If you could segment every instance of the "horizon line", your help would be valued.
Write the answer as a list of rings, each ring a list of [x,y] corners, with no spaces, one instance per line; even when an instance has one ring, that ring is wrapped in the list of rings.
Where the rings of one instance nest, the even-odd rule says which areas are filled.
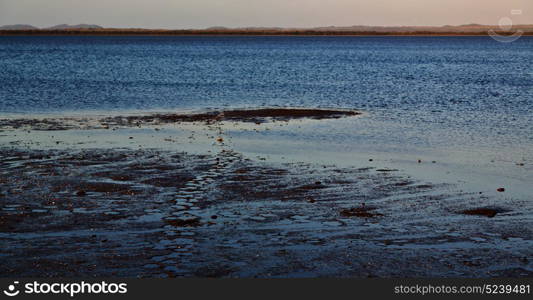
[[[236,30],[243,29],[259,29],[263,28],[272,29],[286,29],[297,30],[323,28],[341,28],[362,27],[385,28],[417,27],[424,28],[461,27],[473,27],[475,26],[484,27],[501,26],[497,24],[491,24],[469,23],[454,25],[447,24],[441,25],[365,25],[361,24],[349,25],[329,25],[307,26],[277,26],[273,25],[267,26],[255,25],[232,27],[221,25],[215,25],[201,28],[199,27],[150,27],[128,26],[104,26],[94,23],[76,23],[78,24],[59,23],[54,25],[41,27],[26,23],[12,23],[10,24],[0,24],[0,27],[17,26],[30,26],[39,29],[52,29],[53,27],[66,26],[70,27],[83,26],[91,26],[100,27],[95,29],[133,29],[156,30],[206,30],[215,28],[220,29]],[[516,24],[512,24],[512,26],[533,26],[533,23],[518,23]]]

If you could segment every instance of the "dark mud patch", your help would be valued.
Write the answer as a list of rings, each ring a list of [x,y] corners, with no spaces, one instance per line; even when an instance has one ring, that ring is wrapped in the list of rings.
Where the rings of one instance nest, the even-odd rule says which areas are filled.
[[[39,119],[31,119],[0,119],[0,128],[11,128],[15,129],[26,128],[30,128],[34,130],[50,131],[76,129],[78,126],[74,124],[69,124],[68,119],[64,118],[53,119],[49,118]]]
[[[482,216],[486,217],[491,218],[495,217],[497,214],[509,212],[511,210],[500,208],[479,208],[475,209],[471,209],[462,211],[461,213],[465,215],[478,216]]]
[[[170,151],[103,149],[76,151],[35,151],[0,148],[0,233],[3,263],[0,267],[0,275],[7,277],[78,277],[82,276],[119,277],[368,277],[448,277],[499,276],[512,268],[531,271],[533,264],[516,259],[530,252],[533,235],[531,220],[526,214],[503,215],[497,219],[457,217],[457,213],[463,208],[481,206],[479,201],[493,201],[487,198],[471,200],[473,196],[450,191],[450,187],[434,184],[419,188],[425,184],[399,175],[378,173],[370,169],[350,168],[324,168],[319,165],[259,162],[251,161],[230,150],[202,156]],[[465,266],[464,261],[480,262],[474,266]],[[516,277],[532,272],[517,271]],[[86,160],[100,164],[79,164]]]
[[[110,180],[117,181],[122,182],[122,181],[126,182],[127,181],[131,181],[135,179],[134,177],[126,173],[120,174],[121,173],[117,174],[112,172],[100,172],[98,173],[94,173],[94,176],[102,177],[112,179]]]
[[[168,224],[175,227],[196,227],[201,225],[201,222],[199,218],[176,218],[170,219],[172,218],[168,218],[164,221]]]
[[[269,109],[236,110],[226,111],[222,112],[223,120],[242,121],[246,122],[269,119],[285,121],[293,119],[309,118],[316,119],[332,119],[350,116],[355,116],[360,114],[360,112],[349,110],[310,109],[289,108],[273,108]]]
[[[102,182],[82,182],[76,185],[78,190],[77,195],[82,196],[86,194],[86,192],[105,193],[109,194],[112,193],[125,193],[130,194],[135,193],[131,185],[127,184],[121,184]]]
[[[354,110],[315,109],[299,108],[263,108],[259,109],[218,110],[201,113],[183,114],[163,113],[159,114],[143,115],[117,116],[91,119],[87,118],[60,117],[56,118],[29,119],[0,119],[0,129],[27,129],[45,131],[65,130],[74,129],[113,129],[112,127],[122,126],[131,127],[139,127],[143,125],[152,125],[187,122],[199,122],[208,124],[212,124],[221,121],[250,122],[259,124],[271,121],[288,121],[296,119],[314,119],[318,120],[327,119],[336,119],[344,117],[356,116],[362,114]]]
[[[355,208],[340,210],[340,215],[344,217],[350,217],[369,218],[373,218],[385,216],[383,214],[375,212],[377,208],[375,207],[363,206]]]
[[[305,191],[321,189],[327,188],[327,185],[322,183],[318,181],[310,184],[306,184],[299,187],[297,188],[300,190]]]
[[[396,172],[400,170],[396,169],[388,169],[382,168],[384,169],[376,169],[377,172]]]
[[[163,177],[155,177],[142,181],[143,184],[147,184],[152,185],[158,187],[183,187],[186,183],[195,178],[191,174],[177,173],[171,173]]]
[[[246,122],[263,123],[270,120],[283,121],[288,121],[292,119],[301,119],[305,118],[314,119],[335,119],[343,117],[359,115],[361,113],[353,110],[308,109],[298,108],[266,108],[264,109],[255,109],[237,110],[217,111],[195,114],[157,114],[146,116],[137,116],[117,117],[100,120],[104,123],[115,125],[138,125],[144,123],[160,124],[167,123],[192,122],[204,122],[229,121]]]

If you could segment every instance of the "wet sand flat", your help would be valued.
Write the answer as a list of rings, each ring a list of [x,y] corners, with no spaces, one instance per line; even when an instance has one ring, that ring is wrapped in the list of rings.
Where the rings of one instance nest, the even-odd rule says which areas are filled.
[[[5,128],[43,130],[56,130],[77,129],[81,128],[88,129],[107,129],[111,126],[128,126],[151,125],[159,125],[169,123],[194,122],[203,122],[209,124],[215,122],[228,121],[262,123],[270,121],[286,121],[298,119],[332,119],[344,117],[356,116],[362,113],[354,110],[324,109],[288,108],[262,108],[260,109],[249,109],[215,110],[198,113],[157,113],[146,115],[134,115],[92,118],[94,119],[68,117],[42,118],[8,118],[0,119],[0,126]]]
[[[283,126],[298,119],[312,119],[316,122],[329,122],[331,118],[359,117],[356,111],[268,110],[245,111],[235,110],[193,114],[168,114],[102,117],[87,119],[74,118],[34,119],[2,119],[0,161],[0,236],[3,240],[1,275],[7,277],[111,276],[130,277],[527,277],[533,275],[531,255],[533,233],[530,229],[533,224],[528,204],[519,198],[500,202],[492,195],[463,190],[451,183],[421,181],[393,168],[377,168],[370,163],[350,167],[332,164],[270,160],[267,155],[253,156],[234,150],[230,128],[234,131],[251,130],[252,126]],[[101,141],[109,135],[118,142],[109,145]],[[167,124],[187,132],[169,131]],[[68,139],[73,131],[78,139]],[[156,139],[166,146],[153,143]]]

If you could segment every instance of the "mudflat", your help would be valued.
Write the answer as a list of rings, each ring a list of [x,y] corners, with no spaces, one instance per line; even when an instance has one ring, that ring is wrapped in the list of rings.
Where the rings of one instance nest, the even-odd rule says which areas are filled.
[[[393,168],[376,168],[370,163],[351,167],[332,164],[271,160],[265,153],[254,156],[236,150],[232,138],[242,131],[271,131],[295,122],[335,122],[340,118],[360,117],[361,113],[353,110],[332,110],[268,108],[253,110],[217,110],[199,113],[167,113],[123,116],[25,118],[0,119],[0,236],[3,242],[1,276],[45,277],[104,276],[133,277],[504,277],[531,277],[533,273],[530,259],[533,236],[531,220],[518,199],[499,203],[492,196],[459,189],[454,184],[422,181]]]

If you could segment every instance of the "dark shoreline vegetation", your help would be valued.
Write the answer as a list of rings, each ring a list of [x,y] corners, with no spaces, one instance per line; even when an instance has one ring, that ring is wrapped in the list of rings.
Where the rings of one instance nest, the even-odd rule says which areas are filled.
[[[262,123],[269,119],[280,121],[287,121],[291,119],[300,119],[304,118],[317,119],[334,119],[342,117],[358,115],[362,113],[352,110],[313,109],[301,108],[262,108],[260,109],[241,109],[217,111],[212,111],[204,113],[192,114],[157,114],[145,116],[137,116],[119,117],[119,119],[124,119],[129,123],[142,121],[147,122],[152,122],[157,121],[161,123],[188,122],[203,121],[207,122],[218,121],[232,121],[247,122]],[[115,117],[110,120],[116,120]]]
[[[238,29],[218,30],[161,30],[139,29],[105,29],[87,30],[83,29],[61,30],[0,30],[0,36],[104,36],[126,35],[141,36],[194,36],[201,35],[210,36],[215,35],[226,36],[488,36],[489,26],[488,28],[474,31],[434,31],[426,30],[404,31],[354,31],[334,30],[330,31],[326,30],[242,30]],[[494,30],[497,34],[504,35],[510,35],[514,33],[500,30]],[[523,35],[529,36],[533,36],[533,30],[524,30]]]
[[[300,119],[313,119],[317,120],[326,119],[335,119],[361,115],[361,112],[354,110],[328,109],[292,108],[261,108],[259,109],[248,109],[216,110],[190,114],[180,113],[159,113],[144,115],[134,115],[102,117],[97,118],[91,127],[87,127],[88,118],[73,118],[69,117],[59,118],[28,118],[0,119],[0,128],[10,128],[15,129],[26,128],[30,128],[34,130],[45,130],[49,131],[85,128],[98,129],[106,128],[107,130],[111,126],[138,126],[142,124],[149,125],[158,125],[171,123],[194,122],[203,122],[207,124],[211,124],[215,122],[226,121],[261,124],[270,121],[286,121]]]

